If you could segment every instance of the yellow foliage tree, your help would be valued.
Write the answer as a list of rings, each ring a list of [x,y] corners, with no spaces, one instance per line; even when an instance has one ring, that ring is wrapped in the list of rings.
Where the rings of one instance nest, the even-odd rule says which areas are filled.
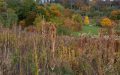
[[[91,24],[90,23],[89,18],[88,16],[85,16],[84,20],[84,24],[87,25]]]
[[[108,18],[103,18],[100,23],[101,23],[102,26],[107,27],[111,27],[112,25],[112,21]]]

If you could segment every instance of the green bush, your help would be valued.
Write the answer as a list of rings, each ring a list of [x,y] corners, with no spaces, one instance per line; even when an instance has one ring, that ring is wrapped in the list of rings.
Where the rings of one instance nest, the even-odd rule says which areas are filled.
[[[9,9],[8,10],[8,11],[2,14],[0,14],[0,21],[3,26],[8,27],[13,27],[11,26],[17,24],[18,18],[14,11],[15,10]]]

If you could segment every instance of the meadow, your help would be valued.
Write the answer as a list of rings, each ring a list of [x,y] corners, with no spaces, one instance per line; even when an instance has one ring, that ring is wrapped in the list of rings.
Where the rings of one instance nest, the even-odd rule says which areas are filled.
[[[46,31],[45,29],[44,33],[40,33],[34,32],[33,33],[29,32],[18,31],[20,29],[17,29],[18,32],[16,34],[15,28],[14,31],[9,29],[4,28],[0,28],[0,60],[1,58],[0,65],[0,75],[119,75],[120,73],[120,67],[119,69],[120,63],[120,37],[113,34],[106,36],[105,37],[102,33],[102,29],[100,34],[96,36],[92,36],[84,34],[78,37],[63,36],[59,36],[55,34],[51,31]],[[54,35],[56,37],[51,37]]]
[[[59,0],[61,1],[56,0],[52,2],[48,2],[52,0],[47,0],[41,4],[40,0],[0,0],[0,75],[120,75],[120,11],[119,2],[113,1],[104,2],[99,0],[94,0],[89,2],[86,0],[76,0],[72,3],[67,0]]]

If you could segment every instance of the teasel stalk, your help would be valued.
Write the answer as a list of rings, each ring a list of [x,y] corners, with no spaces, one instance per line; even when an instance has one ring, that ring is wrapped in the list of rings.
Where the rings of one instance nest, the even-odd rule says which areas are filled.
[[[56,29],[55,25],[51,24],[50,30],[51,42],[51,50],[53,63],[52,69],[54,69],[55,65],[55,45],[56,39],[55,41],[56,37]]]
[[[43,17],[42,24],[42,28],[41,32],[42,36],[42,51],[45,50],[45,38],[46,40],[45,33],[45,26],[46,24],[44,16]],[[47,72],[46,68],[47,62],[46,62],[45,61],[44,69],[44,73],[42,74],[47,74]],[[48,57],[46,55],[46,61],[47,61]]]

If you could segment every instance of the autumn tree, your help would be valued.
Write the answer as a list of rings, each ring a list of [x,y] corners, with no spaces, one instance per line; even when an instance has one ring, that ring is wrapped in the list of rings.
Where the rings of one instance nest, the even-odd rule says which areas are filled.
[[[16,15],[14,10],[12,8],[8,8],[8,5],[7,0],[0,0],[0,22],[3,26],[7,27],[11,27],[12,25],[16,25],[17,23],[17,15]]]
[[[86,13],[87,12],[91,9],[90,8],[89,3],[85,0],[76,0],[75,2],[75,6],[80,10],[81,10],[82,13],[85,13],[84,16]]]
[[[66,7],[67,6],[69,5],[69,0],[58,0],[58,2],[62,4],[62,5]]]
[[[0,0],[0,12],[5,12],[7,7],[7,5],[5,1],[4,0]]]
[[[84,4],[82,0],[76,0],[75,2],[75,6],[80,9],[81,9],[81,8]]]
[[[8,7],[14,9],[14,10],[18,10],[21,6],[21,0],[6,0]]]

